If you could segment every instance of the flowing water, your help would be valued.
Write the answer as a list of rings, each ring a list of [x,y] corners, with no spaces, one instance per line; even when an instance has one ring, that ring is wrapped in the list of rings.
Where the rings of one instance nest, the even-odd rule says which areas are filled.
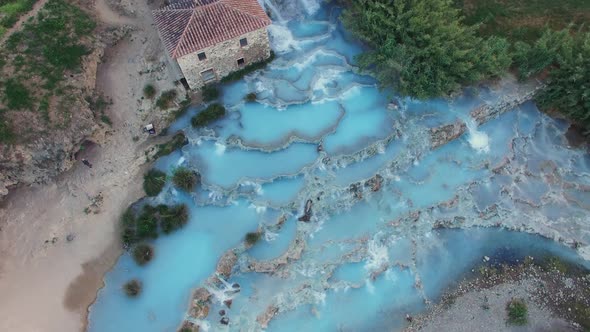
[[[390,329],[403,327],[405,313],[417,313],[486,255],[502,261],[520,259],[527,255],[557,255],[568,261],[589,266],[575,251],[549,238],[571,244],[577,241],[583,253],[590,242],[590,157],[585,152],[569,148],[563,137],[568,125],[541,114],[531,102],[506,112],[478,127],[470,111],[482,105],[494,105],[521,87],[509,79],[494,87],[473,88],[452,100],[419,101],[396,98],[394,91],[380,91],[371,77],[360,75],[354,68],[354,56],[362,50],[338,24],[339,9],[310,0],[270,3],[277,23],[269,29],[277,58],[266,69],[247,76],[244,80],[223,87],[222,101],[230,115],[208,129],[192,130],[188,119],[201,109],[195,109],[172,125],[171,130],[184,130],[191,144],[157,162],[154,166],[169,173],[180,165],[196,169],[202,174],[202,186],[188,195],[168,184],[154,202],[188,204],[191,218],[185,229],[155,240],[156,258],[145,267],[138,267],[126,252],[105,278],[105,285],[90,311],[89,330],[100,332],[123,331],[175,331],[186,316],[192,289],[206,286],[214,295],[212,308],[206,320],[197,322],[206,330],[258,331],[264,327],[256,319],[270,307],[276,314],[266,329],[270,331],[317,331]],[[227,284],[208,282],[222,254],[233,247],[239,259]],[[431,129],[458,122],[467,124],[467,133],[432,150]],[[139,278],[145,285],[139,298],[126,298],[120,287],[131,278]],[[258,230],[264,233],[260,242],[248,250],[243,246],[244,234]],[[228,312],[229,326],[220,325],[218,311],[223,308]],[[298,221],[306,206],[311,204],[310,222]],[[257,102],[244,103],[244,96],[251,91],[257,93]],[[238,293],[228,290],[234,282],[241,286]],[[231,310],[221,303],[232,298]]]

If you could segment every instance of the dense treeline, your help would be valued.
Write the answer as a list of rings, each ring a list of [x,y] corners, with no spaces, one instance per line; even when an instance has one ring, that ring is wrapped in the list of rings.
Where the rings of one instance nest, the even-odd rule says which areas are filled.
[[[556,109],[573,119],[586,128],[586,135],[590,134],[590,33],[584,33],[573,37],[569,34],[565,35],[561,49],[555,59],[556,67],[550,71],[547,88],[542,91],[537,99],[542,107],[548,109]]]
[[[357,36],[373,49],[359,56],[358,63],[361,68],[371,70],[382,85],[394,87],[399,93],[420,98],[434,97],[448,94],[458,89],[463,85],[502,74],[511,63],[508,51],[509,44],[506,40],[494,37],[484,40],[476,35],[476,28],[462,24],[459,10],[454,8],[451,0],[356,0],[350,2],[343,15],[343,23]]]
[[[548,88],[538,96],[541,107],[557,109],[590,128],[590,38],[588,33],[573,33],[571,28],[557,31],[547,28],[538,39],[529,42],[515,40],[511,42],[500,36],[479,33],[479,25],[464,24],[461,10],[455,7],[455,2],[451,0],[346,0],[342,19],[345,26],[357,37],[371,48],[357,58],[359,67],[372,73],[383,87],[392,87],[402,95],[423,98],[446,96],[458,90],[464,85],[503,75],[512,67],[517,71],[519,78],[524,79],[549,70]]]

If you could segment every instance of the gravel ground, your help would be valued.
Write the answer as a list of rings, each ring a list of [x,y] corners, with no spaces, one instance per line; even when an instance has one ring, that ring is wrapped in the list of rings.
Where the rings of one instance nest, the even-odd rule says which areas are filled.
[[[590,331],[590,273],[554,260],[547,265],[541,265],[525,263],[518,266],[491,267],[487,266],[474,270],[474,275],[460,283],[457,287],[444,294],[438,303],[434,305],[424,314],[410,318],[411,321],[405,331],[470,331],[545,331],[549,332],[576,331]],[[507,324],[507,317],[506,305],[513,299],[523,299],[528,306],[527,323],[521,327]]]
[[[516,282],[498,285],[491,288],[468,292],[461,296],[448,303],[437,305],[433,311],[422,317],[415,319],[415,324],[411,324],[407,331],[458,331],[552,331],[577,331],[568,322],[560,318],[554,317],[551,311],[535,302],[532,295],[539,282],[535,278]],[[528,324],[524,326],[511,326],[506,323],[507,316],[506,304],[514,298],[520,298],[526,301],[528,309]]]

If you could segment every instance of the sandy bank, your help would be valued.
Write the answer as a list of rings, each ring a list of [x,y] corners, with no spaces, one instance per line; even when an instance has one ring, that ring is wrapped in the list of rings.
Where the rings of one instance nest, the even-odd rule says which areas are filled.
[[[111,98],[113,103],[107,113],[113,121],[113,128],[92,138],[98,143],[95,147],[81,153],[94,165],[90,169],[80,163],[47,185],[18,189],[0,205],[0,327],[0,331],[78,331],[84,328],[88,306],[93,302],[97,291],[102,285],[102,278],[121,253],[116,224],[121,213],[126,206],[143,195],[141,178],[146,167],[144,152],[152,142],[147,140],[141,130],[146,121],[158,123],[166,114],[151,109],[141,97],[143,86],[150,81],[161,91],[174,88],[165,69],[144,74],[139,74],[147,69],[161,67],[163,51],[151,24],[151,15],[145,2],[123,1],[126,6],[133,7],[137,15],[133,17],[124,17],[112,11],[103,0],[97,0],[96,6],[97,16],[106,27],[129,24],[133,32],[107,51],[97,74],[97,90]]]

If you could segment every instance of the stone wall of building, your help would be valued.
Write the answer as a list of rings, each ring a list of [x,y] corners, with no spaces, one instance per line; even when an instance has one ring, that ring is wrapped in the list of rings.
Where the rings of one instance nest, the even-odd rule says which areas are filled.
[[[205,83],[202,78],[201,73],[210,69],[214,70],[217,81],[226,76],[230,73],[240,69],[249,64],[263,60],[270,56],[270,46],[268,34],[266,28],[263,28],[220,43],[204,49],[184,56],[176,59],[191,89],[200,89]],[[240,46],[240,39],[247,38],[248,45],[244,47]],[[206,56],[206,60],[198,60],[198,53],[205,52]],[[237,60],[243,58],[245,63],[242,67],[238,65]]]

